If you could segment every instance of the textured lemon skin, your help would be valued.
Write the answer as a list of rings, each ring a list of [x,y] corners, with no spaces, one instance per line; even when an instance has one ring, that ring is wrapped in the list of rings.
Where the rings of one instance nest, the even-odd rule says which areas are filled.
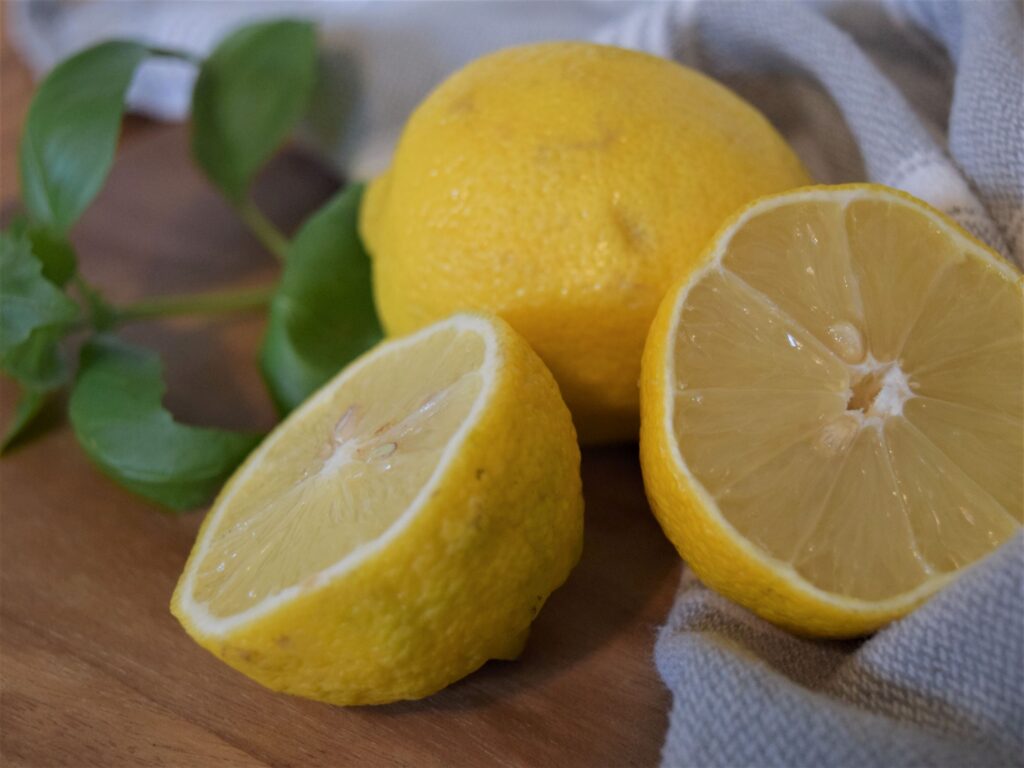
[[[680,278],[665,296],[652,323],[642,358],[640,454],[645,490],[653,512],[668,539],[704,584],[771,622],[799,634],[823,637],[853,637],[867,634],[904,615],[929,598],[946,581],[936,581],[928,588],[878,603],[841,598],[814,588],[787,567],[750,544],[719,514],[713,501],[687,471],[682,470],[672,430],[670,379],[668,375],[674,341],[673,334],[680,299],[702,268],[715,259],[720,241],[750,209],[766,201],[758,200],[736,212],[710,241],[690,274]],[[905,192],[874,184],[810,187],[771,197],[814,191],[861,191],[899,198],[932,215],[1001,265],[1010,264],[1004,258],[968,233],[946,215]],[[1018,286],[1024,288],[1024,279],[1017,279]]]
[[[403,132],[391,169],[369,185],[361,210],[360,231],[372,256],[376,304],[388,333],[402,334],[460,309],[483,309],[502,316],[524,335],[555,375],[584,443],[637,438],[639,362],[648,327],[666,287],[689,267],[722,220],[740,205],[762,195],[808,183],[806,172],[785,142],[753,107],[713,80],[664,59],[608,46],[561,42],[511,48],[480,58],[445,81],[416,109]]]
[[[347,573],[222,636],[210,636],[195,624],[183,606],[181,579],[170,609],[199,644],[233,667],[271,689],[340,705],[378,704],[427,696],[470,673],[492,658],[513,659],[521,652],[530,624],[551,592],[564,582],[581,554],[583,517],[579,451],[571,419],[551,375],[523,340],[498,320],[502,360],[492,400],[421,511],[394,541]]]

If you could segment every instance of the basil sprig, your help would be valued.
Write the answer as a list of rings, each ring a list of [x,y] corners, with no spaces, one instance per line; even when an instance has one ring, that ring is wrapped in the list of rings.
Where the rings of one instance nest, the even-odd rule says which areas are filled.
[[[120,485],[164,507],[180,511],[204,504],[260,439],[257,434],[181,424],[163,407],[163,367],[157,354],[117,339],[116,330],[125,324],[174,315],[247,310],[269,304],[271,314],[259,361],[271,396],[282,412],[292,409],[343,366],[381,339],[381,329],[373,306],[369,262],[356,230],[361,187],[344,190],[311,215],[292,242],[260,213],[248,194],[253,180],[303,117],[316,84],[316,29],[309,22],[286,19],[253,24],[229,34],[199,66],[192,101],[191,148],[195,161],[270,251],[286,262],[277,286],[145,299],[130,305],[114,305],[79,272],[70,236],[74,224],[99,192],[113,164],[127,93],[138,69],[153,56],[171,56],[196,65],[194,56],[129,41],[105,41],[73,56],[54,69],[38,88],[29,110],[20,145],[19,166],[25,214],[0,235],[0,368],[22,391],[0,450],[22,437],[51,395],[70,382],[69,417],[77,440],[96,465]],[[66,341],[73,335],[83,336],[76,374],[65,355]]]

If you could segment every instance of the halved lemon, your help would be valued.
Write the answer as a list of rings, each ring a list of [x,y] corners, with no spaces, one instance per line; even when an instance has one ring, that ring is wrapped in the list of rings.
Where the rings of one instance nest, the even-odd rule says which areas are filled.
[[[235,668],[272,689],[339,704],[379,703],[425,696],[471,672],[491,658],[515,658],[523,646],[529,626],[549,594],[564,581],[578,559],[582,544],[582,500],[578,449],[570,415],[549,372],[524,341],[502,321],[475,315],[457,315],[410,336],[384,343],[344,370],[283,422],[235,473],[208,514],[174,595],[171,609],[195,641]]]
[[[1022,526],[1024,475],[1024,305],[1020,272],[941,214],[910,196],[877,185],[808,188],[759,200],[728,221],[706,251],[700,266],[666,295],[648,339],[643,360],[641,452],[646,487],[654,511],[669,538],[702,581],[771,621],[805,633],[848,637],[870,631],[913,608],[960,571],[996,548]]]

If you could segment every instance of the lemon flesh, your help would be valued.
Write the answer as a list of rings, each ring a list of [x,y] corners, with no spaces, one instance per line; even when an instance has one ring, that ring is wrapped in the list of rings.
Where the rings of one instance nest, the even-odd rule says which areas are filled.
[[[276,429],[233,477],[207,517],[171,606],[192,636],[219,657],[269,687],[341,704],[375,703],[423,696],[470,672],[489,658],[511,658],[520,651],[528,626],[548,594],[565,579],[580,551],[582,525],[579,456],[569,414],[549,373],[520,337],[499,320],[463,315],[377,348],[330,382]]]
[[[266,447],[252,473],[241,478],[237,489],[223,500],[224,515],[196,572],[193,594],[218,619],[236,615],[338,563],[378,539],[396,523],[437,468],[442,454],[481,396],[483,381],[480,371],[487,350],[479,334],[451,327],[437,331],[403,353],[381,357],[373,367],[356,369],[345,385],[318,398],[287,435]]]
[[[652,419],[661,421],[645,437],[645,474],[679,473],[674,483],[655,481],[652,501],[670,536],[678,540],[705,535],[696,527],[712,525],[715,535],[679,547],[699,574],[760,614],[798,629],[826,634],[857,634],[908,610],[960,570],[992,551],[1020,527],[1024,510],[1024,359],[1024,306],[1020,273],[942,216],[911,198],[870,185],[810,189],[766,199],[748,208],[720,233],[700,271],[671,294],[647,370],[663,384],[650,387]],[[750,567],[733,573],[719,548],[737,550]]]

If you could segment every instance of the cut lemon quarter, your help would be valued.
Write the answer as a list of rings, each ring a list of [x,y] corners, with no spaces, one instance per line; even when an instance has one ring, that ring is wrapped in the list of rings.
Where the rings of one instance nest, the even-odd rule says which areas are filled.
[[[564,581],[578,559],[582,544],[582,500],[578,449],[570,415],[548,370],[523,340],[502,321],[475,315],[458,315],[406,337],[384,343],[348,367],[285,420],[240,467],[209,511],[174,595],[171,609],[195,641],[235,668],[272,689],[339,704],[368,704],[423,697],[466,675],[491,658],[510,659],[520,654],[529,626],[549,594]]]
[[[992,551],[1019,530],[1022,521],[1024,366],[1024,309],[1021,273],[941,214],[905,194],[874,185],[811,188],[762,199],[737,214],[712,241],[698,268],[666,296],[648,339],[643,360],[641,454],[646,487],[657,519],[686,561],[705,583],[768,619],[803,633],[848,637],[870,631],[913,608],[960,571]]]

